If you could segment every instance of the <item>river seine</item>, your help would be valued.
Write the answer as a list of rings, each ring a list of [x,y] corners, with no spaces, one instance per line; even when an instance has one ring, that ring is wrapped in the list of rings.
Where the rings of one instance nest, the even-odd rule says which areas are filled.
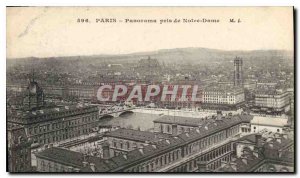
[[[105,118],[101,119],[100,124],[101,125],[106,125],[119,126],[123,128],[126,128],[139,129],[143,131],[152,131],[154,126],[153,121],[154,120],[162,116],[155,114],[138,113],[134,112],[136,113],[131,113],[115,118]]]

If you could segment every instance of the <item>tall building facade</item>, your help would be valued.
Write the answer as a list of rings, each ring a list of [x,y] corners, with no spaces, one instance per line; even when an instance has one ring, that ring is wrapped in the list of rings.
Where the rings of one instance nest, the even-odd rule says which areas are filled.
[[[31,167],[31,142],[28,140],[24,127],[17,125],[11,124],[7,124],[7,150],[8,170],[10,172],[29,172],[32,170]]]
[[[243,84],[243,68],[242,70],[243,63],[242,59],[238,57],[236,57],[234,61],[234,85],[237,86],[242,86]]]
[[[285,90],[273,90],[269,89],[267,90],[261,90],[256,92],[255,95],[255,108],[259,109],[261,111],[269,113],[280,113],[287,112],[290,108],[290,100],[289,93]]]
[[[201,107],[204,108],[222,110],[227,110],[241,108],[239,107],[245,103],[245,93],[243,88],[242,87],[227,85],[211,85],[205,87],[203,93],[203,102]]]
[[[70,105],[56,105],[46,104],[44,101],[44,95],[43,91],[41,87],[39,87],[38,83],[32,80],[29,84],[26,91],[24,91],[23,100],[23,105],[19,109],[12,105],[8,105],[7,112],[7,123],[17,125],[23,126],[29,140],[31,140],[35,143],[42,144],[40,145],[58,142],[63,140],[88,134],[96,129],[98,121],[99,116],[98,115],[99,110],[97,106],[93,105],[82,104]]]

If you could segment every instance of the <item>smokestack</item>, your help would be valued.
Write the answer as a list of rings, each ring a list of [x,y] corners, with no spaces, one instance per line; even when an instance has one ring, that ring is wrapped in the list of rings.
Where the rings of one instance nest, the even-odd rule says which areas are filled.
[[[102,146],[103,152],[103,159],[109,159],[110,157],[110,146],[108,142],[104,142]]]

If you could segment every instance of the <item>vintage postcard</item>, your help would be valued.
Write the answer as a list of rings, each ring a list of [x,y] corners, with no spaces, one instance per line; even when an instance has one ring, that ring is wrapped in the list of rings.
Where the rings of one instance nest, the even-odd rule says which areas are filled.
[[[214,174],[228,172],[232,173],[277,172],[295,173],[295,108],[294,14],[294,7],[7,7],[6,109],[7,157],[7,171],[13,173],[29,172],[100,173],[148,173],[159,172],[163,173],[188,172]]]

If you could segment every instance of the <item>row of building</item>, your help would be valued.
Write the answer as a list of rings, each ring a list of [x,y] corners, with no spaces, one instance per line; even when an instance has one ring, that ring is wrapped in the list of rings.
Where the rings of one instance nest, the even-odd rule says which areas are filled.
[[[223,110],[227,110],[239,108],[247,102],[245,99],[245,93],[244,88],[233,86],[235,85],[219,84],[211,84],[213,85],[199,87],[196,98],[201,98],[199,102],[192,101],[192,90],[187,90],[186,101],[179,101],[182,95],[182,91],[179,87],[175,100],[171,102],[171,95],[167,95],[165,101],[161,101],[161,96],[151,97],[149,102],[139,102],[135,97],[132,101],[133,104],[146,106],[150,103],[154,103],[158,107],[188,108],[199,107],[206,109]],[[288,90],[282,89],[258,89],[254,91],[254,99],[251,108],[254,112],[277,113],[283,113],[289,111],[291,102],[293,99],[293,93]],[[74,97],[79,99],[97,102],[97,93],[100,86],[90,86],[78,85],[73,87],[51,86],[46,86],[42,88],[48,98],[63,98]],[[117,98],[117,102],[125,102],[129,95],[129,94],[136,84],[125,84],[128,89],[128,94]],[[102,94],[104,98],[112,98],[114,90],[114,88],[110,90],[104,90]],[[26,90],[19,87],[20,86],[11,85],[8,90],[13,91]],[[145,96],[148,86],[144,83],[141,87],[143,96]],[[168,84],[171,90],[174,84]],[[192,83],[196,82],[188,82],[189,86]],[[114,87],[116,84],[110,84]]]
[[[27,172],[32,171],[31,164],[31,149],[37,147],[44,145],[52,145],[59,142],[84,135],[87,135],[92,132],[97,128],[99,119],[99,110],[97,106],[89,105],[85,104],[61,105],[50,104],[45,102],[45,98],[43,90],[36,81],[31,80],[26,90],[22,91],[19,97],[15,98],[8,98],[6,111],[7,117],[7,129],[8,151],[8,170],[11,172]]]
[[[163,118],[156,121],[156,125],[161,123],[161,126],[156,126],[155,132],[147,132],[128,129],[119,129],[105,134],[105,144],[102,145],[103,153],[103,157],[96,157],[60,148],[50,148],[36,154],[38,162],[37,171],[48,172],[153,172],[220,172],[243,172],[252,171],[263,172],[282,171],[293,172],[294,159],[288,160],[286,155],[293,155],[293,142],[285,133],[275,132],[272,136],[261,134],[252,134],[248,131],[242,131],[245,125],[250,129],[249,125],[253,116],[245,115],[236,116],[217,117],[209,119],[197,121],[193,119],[185,121],[178,122],[178,120],[171,121],[170,117]],[[245,150],[251,152],[253,156],[246,154]],[[67,158],[60,155],[71,155]]]
[[[276,171],[285,170],[289,172],[293,172],[293,159],[289,160],[284,155],[293,155],[293,141],[284,133],[278,132],[274,132],[273,136],[261,134],[249,133],[251,128],[249,125],[253,117],[249,115],[229,116],[223,116],[219,115],[213,118],[200,120],[193,119],[185,120],[181,118],[177,120],[173,120],[170,116],[161,118],[155,121],[155,132],[147,132],[128,129],[120,129],[106,133],[104,137],[105,143],[102,145],[103,153],[102,157],[97,157],[75,152],[60,148],[50,148],[36,154],[37,158],[37,171],[48,172],[144,172],[195,172],[220,171],[224,172],[229,171],[228,165],[233,166],[232,170],[239,172],[255,171],[264,172],[271,172],[275,166]],[[255,152],[252,156],[244,151]],[[60,155],[74,155],[67,158]],[[256,142],[251,142],[254,136]],[[241,160],[244,164],[237,164]],[[269,155],[265,154],[267,151]]]

